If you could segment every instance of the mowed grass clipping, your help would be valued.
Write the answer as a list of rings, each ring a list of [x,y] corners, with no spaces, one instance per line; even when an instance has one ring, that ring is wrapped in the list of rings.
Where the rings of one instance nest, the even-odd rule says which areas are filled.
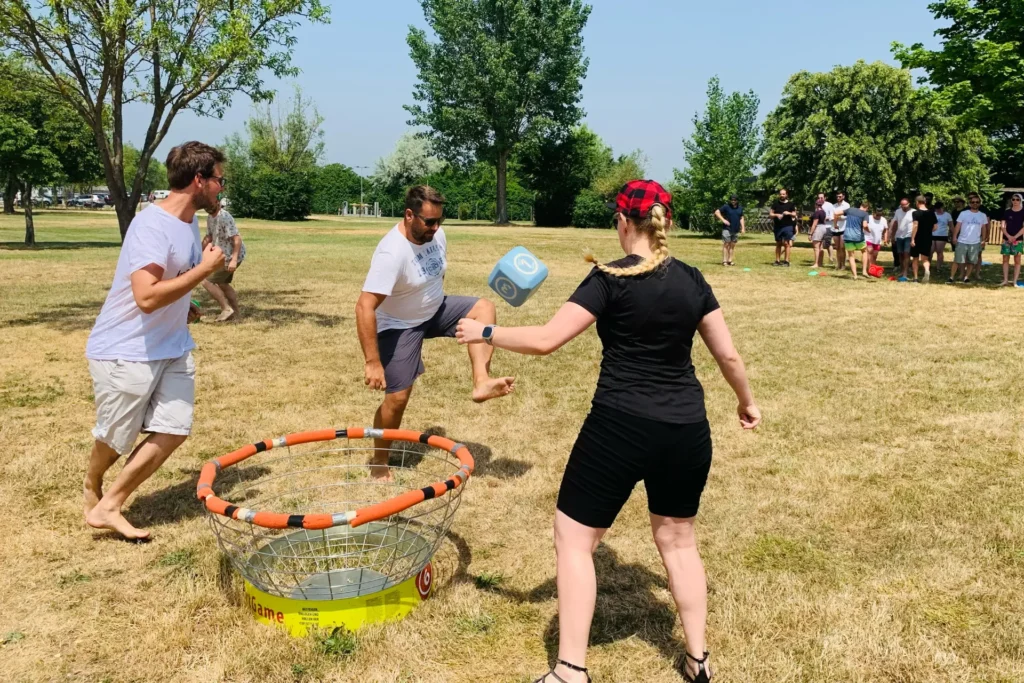
[[[515,395],[479,407],[471,402],[467,354],[450,339],[426,342],[426,374],[416,385],[404,425],[474,443],[478,466],[436,565],[439,575],[434,596],[400,623],[296,639],[255,622],[242,603],[239,578],[221,555],[193,491],[203,461],[255,440],[307,429],[369,424],[380,397],[365,388],[352,311],[375,244],[393,222],[317,219],[294,225],[239,221],[249,254],[235,279],[245,315],[238,324],[212,325],[217,308],[203,292],[206,322],[196,325],[197,399],[193,436],[125,506],[128,519],[153,530],[154,542],[134,546],[84,527],[80,491],[95,411],[83,347],[111,280],[119,249],[113,214],[51,211],[37,215],[38,250],[22,250],[23,217],[0,217],[0,507],[0,679],[23,681],[528,681],[546,670],[558,648],[551,520],[563,466],[591,400],[601,349],[593,329],[547,359],[496,352],[493,371],[518,377]],[[709,643],[720,681],[1024,681],[1024,463],[1021,456],[1024,292],[996,288],[998,266],[986,267],[982,286],[918,285],[807,276],[812,253],[801,236],[791,269],[772,268],[773,245],[765,236],[743,236],[736,252],[738,267],[724,269],[716,239],[673,235],[672,253],[702,269],[721,302],[765,418],[755,434],[739,430],[733,395],[702,344],[694,352],[715,438],[715,458],[700,514],[699,535],[710,583]],[[678,681],[670,663],[682,650],[682,634],[648,525],[643,487],[638,488],[597,553],[599,593],[588,663],[596,681]],[[589,269],[580,257],[586,247],[608,260],[621,254],[614,232],[446,225],[449,243],[448,293],[487,296],[497,302],[500,324],[541,324],[563,303]],[[518,310],[501,303],[485,284],[496,258],[520,243],[545,260],[552,274],[532,300]]]

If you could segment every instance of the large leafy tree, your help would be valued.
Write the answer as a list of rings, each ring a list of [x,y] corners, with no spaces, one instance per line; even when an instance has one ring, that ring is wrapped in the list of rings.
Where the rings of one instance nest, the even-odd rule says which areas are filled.
[[[579,0],[421,0],[425,17],[438,42],[430,42],[425,31],[411,27],[407,41],[420,76],[412,95],[416,103],[406,107],[412,116],[410,124],[426,126],[439,154],[451,162],[486,161],[495,165],[497,180],[497,223],[507,223],[506,180],[509,158],[522,140],[537,134],[563,134],[578,123],[583,113],[579,103],[588,61],[583,55],[582,33],[591,9]]]
[[[921,80],[929,82],[951,106],[951,110],[968,125],[980,127],[990,138],[993,144],[991,163],[997,181],[1009,185],[1024,186],[1024,2],[1020,0],[939,0],[928,5],[934,16],[949,25],[934,32],[943,40],[939,50],[928,50],[920,42],[909,47],[898,43],[893,44],[894,53],[906,68],[922,68],[928,76]]]
[[[351,168],[342,164],[335,163],[323,166],[317,169],[313,181],[312,212],[316,214],[334,214],[342,207],[345,202],[360,202],[364,183],[368,190],[371,184],[366,182]]]
[[[764,180],[771,185],[788,187],[795,198],[806,201],[816,193],[844,189],[849,196],[888,204],[910,190],[937,189],[937,194],[984,189],[989,185],[989,171],[981,159],[987,148],[986,138],[978,129],[964,127],[935,92],[913,86],[910,72],[879,62],[870,64],[859,62],[824,73],[799,72],[789,79],[777,108],[769,114],[765,123]]]
[[[759,99],[751,90],[747,93],[734,92],[726,94],[717,76],[710,79],[707,88],[707,102],[703,114],[696,114],[693,119],[694,131],[691,137],[683,141],[686,165],[684,169],[675,171],[673,183],[677,188],[677,206],[696,220],[698,227],[708,222],[711,214],[733,193],[738,194],[743,202],[749,200],[752,187],[750,180],[753,176],[761,154],[761,128],[758,124]]]
[[[166,166],[155,157],[151,157],[148,166],[145,171],[141,187],[142,196],[144,197],[154,190],[168,189],[168,183]],[[124,175],[127,183],[130,178],[133,182],[138,172],[141,153],[135,146],[127,143],[124,146]]]
[[[322,124],[323,120],[312,101],[303,97],[298,88],[287,112],[276,117],[268,105],[264,111],[255,113],[246,123],[247,135],[234,134],[226,143],[227,173],[232,180],[227,188],[233,213],[239,216],[278,220],[301,220],[311,213],[319,162],[324,152]]]
[[[525,141],[517,157],[526,184],[535,194],[535,219],[538,226],[566,226],[572,224],[574,204],[578,195],[612,167],[614,162],[611,149],[588,126],[582,125],[571,130],[568,135],[561,138],[548,135]]]
[[[35,235],[31,196],[35,187],[46,184],[82,182],[96,177],[101,170],[91,132],[74,109],[46,89],[42,75],[12,59],[0,58],[0,177],[7,186],[20,190],[26,225],[25,245],[35,245]],[[9,199],[5,199],[5,206],[11,203]]]
[[[444,168],[445,163],[434,155],[432,142],[425,137],[408,132],[401,136],[391,154],[377,160],[371,179],[377,195],[397,201],[403,196],[406,189],[419,179],[438,172]]]
[[[72,106],[89,125],[104,167],[104,175],[116,207],[122,240],[140,200],[150,159],[163,140],[177,114],[186,109],[203,116],[222,116],[235,93],[244,93],[256,101],[269,99],[273,94],[264,81],[266,74],[282,77],[298,72],[291,64],[295,28],[300,17],[317,22],[327,21],[328,11],[318,0],[116,0],[105,2],[90,0],[0,0],[0,29],[9,48],[35,62],[48,76],[50,90]],[[135,102],[148,103],[151,111],[134,178],[125,179],[124,105]]]

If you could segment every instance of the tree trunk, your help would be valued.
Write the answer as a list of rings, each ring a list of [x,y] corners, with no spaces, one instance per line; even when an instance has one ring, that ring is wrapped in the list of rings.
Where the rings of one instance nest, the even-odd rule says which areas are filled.
[[[123,243],[131,222],[135,218],[138,201],[138,197],[134,198],[121,195],[112,195],[114,198],[115,209],[117,214],[121,239]]]
[[[506,181],[507,177],[507,163],[509,154],[507,150],[499,152],[497,163],[497,190],[496,225],[506,225],[510,222],[508,221]]]
[[[16,181],[12,178],[7,180],[6,185],[4,188],[3,200],[4,204],[3,211],[5,215],[14,215],[15,211],[14,203],[18,188]]]
[[[36,245],[35,239],[32,202],[31,198],[33,186],[27,183],[22,186],[22,202],[25,219],[25,245],[31,247]]]

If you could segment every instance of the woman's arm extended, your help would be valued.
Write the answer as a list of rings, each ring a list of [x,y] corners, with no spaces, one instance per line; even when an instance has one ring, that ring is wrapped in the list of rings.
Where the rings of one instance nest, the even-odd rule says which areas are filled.
[[[550,354],[584,331],[597,320],[595,316],[577,304],[567,301],[547,324],[540,326],[510,327],[495,326],[491,342],[493,346],[518,353],[532,355],[546,355]],[[464,318],[458,322],[456,338],[460,344],[484,343],[482,335],[484,324],[475,320]]]
[[[744,363],[733,343],[721,309],[717,309],[703,317],[698,327],[701,337],[718,364],[723,375],[734,391],[739,403],[738,410],[741,426],[745,429],[753,429],[758,425],[761,419],[760,411],[755,404],[747,377]]]

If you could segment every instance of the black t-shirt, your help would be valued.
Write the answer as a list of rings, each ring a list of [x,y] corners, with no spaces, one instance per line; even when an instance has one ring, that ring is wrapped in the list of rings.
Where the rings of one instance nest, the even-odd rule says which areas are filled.
[[[933,236],[933,229],[937,226],[938,220],[934,211],[926,209],[921,211],[920,209],[913,212],[913,220],[918,223],[918,227],[915,239],[915,242],[931,241]]]
[[[796,208],[794,202],[786,202],[776,201],[771,207],[771,212],[777,214],[781,214],[785,212],[795,212]],[[773,219],[775,229],[779,229],[787,227],[793,227],[795,224],[795,216],[788,215],[781,218],[777,218]]]
[[[719,210],[724,219],[729,222],[728,230],[734,234],[740,232],[742,226],[741,222],[744,214],[744,210],[742,206],[732,207],[731,204],[725,203]]]
[[[695,375],[691,357],[694,336],[702,317],[720,307],[711,288],[696,268],[670,258],[655,271],[641,276],[619,277],[608,275],[594,268],[569,299],[597,317],[597,331],[603,345],[601,369],[593,402],[631,415],[673,424],[693,424],[706,419],[703,388]],[[630,267],[642,261],[642,257],[630,255],[608,265],[619,267]]]

